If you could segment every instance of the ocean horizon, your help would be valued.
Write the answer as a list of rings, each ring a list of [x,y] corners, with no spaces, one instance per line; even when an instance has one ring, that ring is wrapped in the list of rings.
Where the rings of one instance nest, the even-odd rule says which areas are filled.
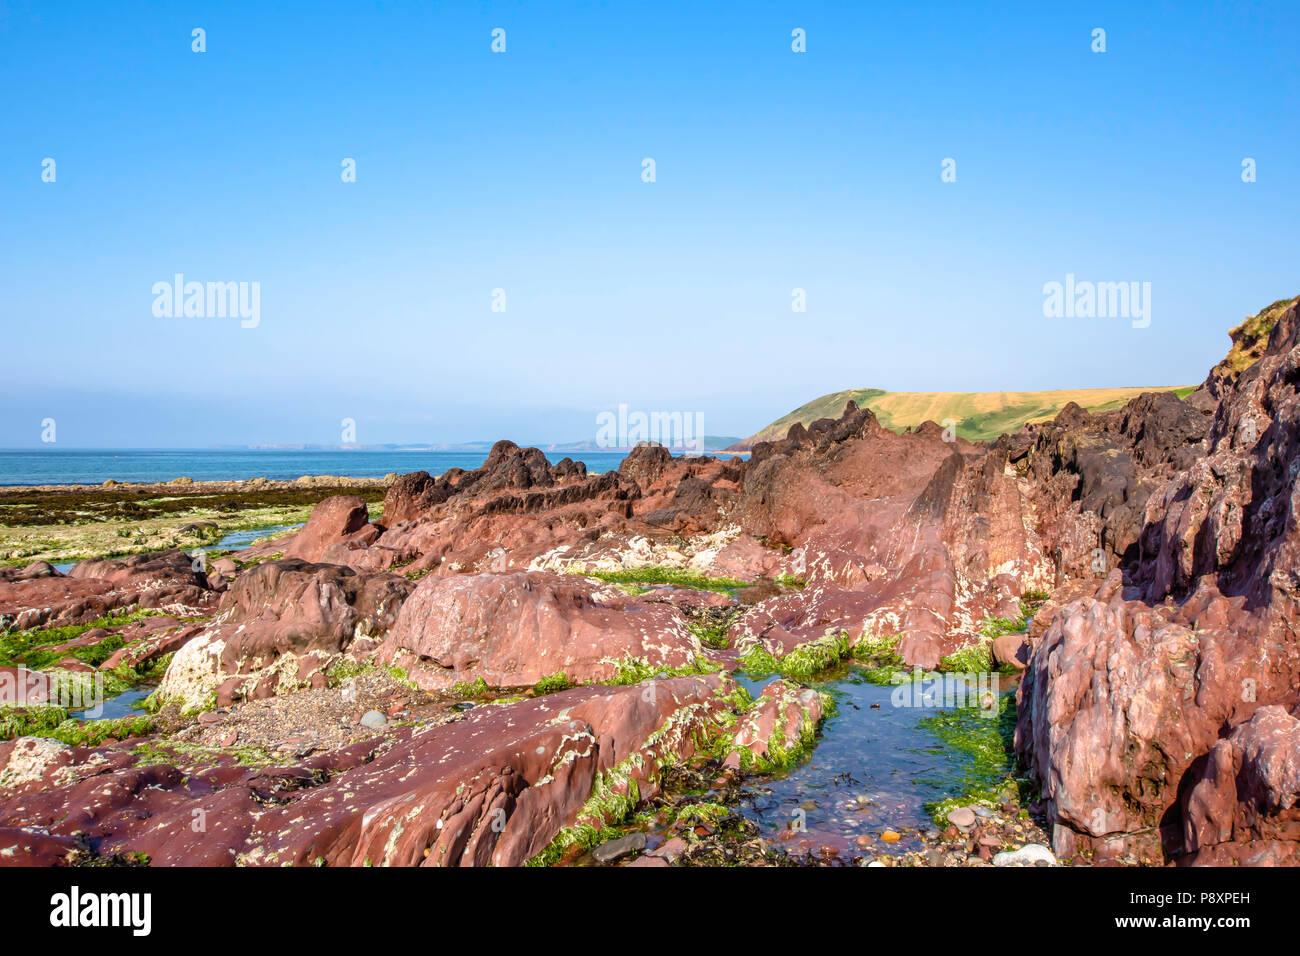
[[[428,450],[329,450],[136,449],[0,449],[0,486],[100,484],[108,480],[136,483],[166,482],[183,476],[198,481],[228,481],[258,478],[286,481],[309,475],[335,475],[351,478],[381,478],[390,473],[403,474],[422,470],[437,475],[455,467],[470,470],[480,467],[487,458],[487,450],[432,451]],[[626,456],[626,451],[598,451],[544,452],[552,464],[567,458],[584,463],[591,473],[616,469]]]

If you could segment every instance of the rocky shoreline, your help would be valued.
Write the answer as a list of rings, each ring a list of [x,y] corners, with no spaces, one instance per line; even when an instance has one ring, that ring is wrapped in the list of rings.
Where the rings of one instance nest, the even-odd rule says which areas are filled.
[[[385,488],[396,480],[398,475],[394,473],[381,478],[364,478],[329,475],[305,475],[293,480],[276,480],[260,477],[214,481],[197,481],[183,475],[169,481],[149,482],[130,482],[108,479],[96,484],[73,483],[30,485],[0,485],[0,499],[36,493],[72,494],[112,490],[118,492],[155,495],[183,493],[192,495],[236,493],[252,489],[262,491],[294,491],[303,489],[320,488],[333,490],[342,488],[355,489]]]
[[[1287,299],[1234,330],[1234,352],[1188,397],[1146,392],[1117,411],[1091,414],[1075,406],[988,444],[954,440],[933,422],[896,434],[857,406],[754,447],[750,459],[674,458],[660,446],[638,446],[617,470],[590,476],[582,464],[499,441],[480,469],[402,475],[364,486],[235,483],[203,494],[319,494],[300,530],[203,562],[178,548],[78,562],[66,575],[41,560],[0,570],[0,862],[33,865],[99,862],[162,865],[854,864],[858,865],[1289,864],[1300,862],[1300,651],[1295,640],[1300,460],[1300,312]],[[1018,778],[948,794],[931,825],[870,828],[845,849],[799,833],[775,838],[734,808],[745,792],[806,762],[836,701],[814,681],[839,666],[904,690],[907,670],[959,682],[1001,670],[1023,674],[1013,700]],[[114,691],[155,685],[144,712],[113,721],[77,719],[59,695],[97,682]],[[157,497],[174,484],[94,492]],[[966,707],[989,706],[982,690]]]
[[[209,548],[223,537],[234,532],[299,525],[306,521],[313,507],[327,497],[342,494],[357,495],[376,507],[396,475],[381,479],[356,479],[333,476],[304,476],[291,482],[260,479],[198,483],[184,477],[161,483],[125,483],[109,480],[100,485],[52,485],[0,487],[0,566],[24,565],[33,562],[68,563],[78,560],[162,551],[171,548]]]

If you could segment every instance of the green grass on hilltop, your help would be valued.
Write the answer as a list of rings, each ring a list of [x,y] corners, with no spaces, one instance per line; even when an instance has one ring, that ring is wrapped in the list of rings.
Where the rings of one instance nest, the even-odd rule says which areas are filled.
[[[919,425],[928,420],[941,424],[947,419],[955,421],[958,436],[973,441],[990,441],[1002,434],[1016,431],[1025,424],[1053,419],[1067,403],[1074,402],[1090,411],[1097,412],[1117,409],[1145,391],[1174,391],[1182,399],[1196,387],[1164,387],[1098,388],[1027,392],[893,392],[872,388],[842,390],[815,399],[770,424],[745,441],[745,445],[784,438],[790,426],[796,422],[808,425],[821,418],[839,418],[848,401],[870,408],[885,427],[898,431]]]

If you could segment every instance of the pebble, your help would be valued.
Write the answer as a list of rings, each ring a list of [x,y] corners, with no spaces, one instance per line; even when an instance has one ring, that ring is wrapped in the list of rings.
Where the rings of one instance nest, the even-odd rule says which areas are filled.
[[[1004,866],[1036,864],[1040,862],[1050,865],[1055,865],[1058,861],[1049,849],[1041,844],[1030,843],[1014,851],[1004,851],[997,854],[993,860],[994,866]]]
[[[662,858],[669,861],[675,860],[683,854],[687,848],[686,842],[678,837],[672,837],[656,848],[648,852],[648,856]]]
[[[377,710],[369,710],[361,717],[360,722],[362,726],[372,729],[378,729],[387,725],[388,719],[384,714]]]
[[[888,843],[895,843],[897,842],[902,838],[898,832],[891,830],[885,830],[881,835],[882,840]]]
[[[599,863],[609,863],[644,848],[646,844],[645,834],[641,832],[634,832],[621,837],[607,841],[594,848],[591,852],[592,858]]]
[[[948,821],[959,828],[966,828],[972,826],[975,821],[975,812],[968,807],[960,807],[952,809],[947,815]]]

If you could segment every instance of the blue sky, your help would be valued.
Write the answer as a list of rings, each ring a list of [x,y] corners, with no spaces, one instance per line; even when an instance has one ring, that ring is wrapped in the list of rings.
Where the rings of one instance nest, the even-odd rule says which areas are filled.
[[[601,409],[703,411],[707,433],[744,435],[815,396],[837,389],[981,390],[1196,383],[1227,350],[1229,327],[1275,299],[1300,293],[1300,237],[1293,222],[1300,194],[1300,69],[1294,55],[1300,19],[1294,4],[891,4],[103,3],[0,0],[0,305],[4,350],[0,445],[39,446],[41,419],[55,417],[61,447],[202,446],[222,443],[339,441],[341,418],[357,420],[357,442],[590,439]],[[261,324],[252,330],[229,318],[155,318],[152,286],[180,271],[188,280],[260,282]],[[1152,320],[1044,318],[1042,285],[1070,273],[1092,281],[1150,281]],[[1258,182],[1241,182],[1242,158],[1256,159]],[[192,28],[206,29],[207,52],[191,52]],[[506,29],[506,53],[491,53],[491,30]],[[807,31],[807,53],[790,51],[793,28]],[[806,289],[807,313],[790,311],[794,287]],[[941,182],[941,162],[956,159],[957,182]],[[41,182],[43,158],[56,159],[56,182]],[[641,181],[642,158],[655,158],[656,182]],[[356,183],[339,178],[345,157],[357,161]],[[490,311],[494,288],[506,289],[506,312]],[[1090,50],[1095,27],[1106,29],[1106,53]]]

